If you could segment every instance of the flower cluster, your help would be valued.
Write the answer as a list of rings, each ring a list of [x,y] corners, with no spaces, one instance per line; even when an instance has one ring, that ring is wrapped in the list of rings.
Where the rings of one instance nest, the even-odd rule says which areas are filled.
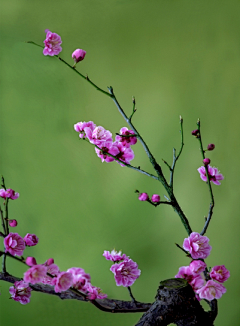
[[[230,276],[230,272],[226,268],[224,265],[221,265],[213,267],[210,273],[207,270],[207,266],[204,261],[198,259],[204,259],[208,257],[212,247],[208,244],[209,240],[208,238],[197,233],[193,232],[188,238],[184,239],[183,248],[188,251],[193,259],[196,259],[191,262],[189,266],[184,266],[180,267],[177,275],[174,276],[177,278],[182,278],[186,279],[193,289],[196,294],[197,300],[206,299],[210,301],[214,299],[218,299],[226,292],[226,288],[220,283],[224,283]],[[203,273],[205,270],[205,276]]]
[[[12,233],[12,232],[8,234],[4,239],[5,252],[9,252],[11,255],[16,256],[22,256],[23,254],[23,252],[26,246],[35,246],[38,242],[39,239],[38,238],[35,234],[29,234],[29,233],[23,238],[17,233]]]
[[[113,141],[112,134],[110,131],[105,129],[101,126],[97,126],[91,121],[87,122],[79,122],[74,125],[74,129],[79,133],[80,138],[88,139],[90,143],[96,145],[95,150],[97,155],[101,158],[102,162],[107,162],[107,163],[115,161],[122,166],[125,166],[119,161],[129,164],[134,157],[134,153],[130,146],[136,144],[137,138],[134,134],[134,132],[125,127],[121,128],[120,133],[115,137],[115,141]]]
[[[137,263],[124,254],[121,253],[121,251],[118,252],[114,250],[110,251],[112,252],[106,251],[104,251],[103,256],[108,260],[110,260],[114,262],[110,269],[114,274],[115,282],[116,280],[116,285],[119,286],[130,287],[140,275],[141,271],[138,267]]]

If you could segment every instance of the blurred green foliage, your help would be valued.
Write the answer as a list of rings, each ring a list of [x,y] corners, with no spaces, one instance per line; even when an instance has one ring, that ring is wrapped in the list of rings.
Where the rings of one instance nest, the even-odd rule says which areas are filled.
[[[35,256],[39,264],[52,256],[62,271],[74,266],[83,267],[92,277],[92,283],[100,287],[112,298],[129,300],[127,289],[116,287],[109,263],[101,256],[104,250],[121,249],[139,264],[142,274],[131,289],[139,301],[152,302],[160,280],[173,277],[181,266],[190,263],[174,243],[181,244],[186,234],[179,218],[170,207],[154,207],[138,201],[134,191],[165,194],[163,187],[154,180],[117,164],[102,164],[91,146],[79,140],[73,126],[75,122],[92,120],[114,133],[126,124],[110,99],[98,92],[56,59],[43,56],[40,48],[24,43],[29,40],[41,44],[45,37],[44,29],[48,29],[62,36],[62,57],[72,64],[71,54],[77,47],[87,51],[86,58],[76,67],[101,87],[113,86],[116,96],[128,115],[132,109],[132,95],[136,97],[137,110],[133,122],[160,163],[163,158],[171,163],[173,147],[180,147],[179,114],[184,118],[185,146],[175,174],[175,193],[194,231],[201,231],[209,205],[208,189],[199,177],[197,169],[201,164],[199,144],[191,135],[191,130],[195,129],[197,118],[201,118],[204,145],[215,143],[217,148],[208,156],[225,177],[221,186],[213,186],[216,203],[213,218],[207,233],[213,248],[207,262],[209,266],[225,264],[232,276],[226,284],[227,292],[219,301],[219,314],[215,326],[239,325],[239,249],[239,176],[236,171],[239,160],[240,77],[240,8],[238,0],[225,1],[107,0],[50,1],[2,0],[0,17],[1,47],[1,105],[0,128],[1,164],[0,173],[4,175],[7,185],[20,193],[20,199],[10,203],[10,217],[18,220],[20,226],[13,230],[23,236],[27,233],[36,233],[40,240],[36,247],[26,249],[25,256]],[[39,293],[33,293],[31,303],[25,306],[9,299],[8,284],[1,281],[0,312],[0,326],[23,325],[33,326],[44,325],[133,325],[142,314],[115,315],[104,313],[85,303],[65,301]],[[142,147],[138,143],[134,148],[136,156],[133,164],[153,173]],[[20,277],[27,268],[9,259],[7,263],[9,272]],[[168,174],[167,168],[162,163],[164,172]]]

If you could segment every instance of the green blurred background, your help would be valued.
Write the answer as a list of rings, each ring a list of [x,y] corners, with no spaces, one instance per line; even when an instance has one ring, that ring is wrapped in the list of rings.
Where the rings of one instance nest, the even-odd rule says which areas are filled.
[[[198,141],[190,134],[196,127],[197,118],[201,118],[204,145],[215,143],[217,148],[208,155],[225,177],[221,186],[213,186],[216,203],[213,218],[207,233],[213,248],[207,262],[209,266],[225,264],[232,276],[226,284],[227,292],[219,301],[219,313],[215,326],[239,325],[239,197],[239,175],[236,169],[239,163],[240,73],[240,2],[236,1],[103,0],[53,1],[2,0],[0,17],[1,31],[1,114],[0,118],[1,164],[0,173],[4,175],[7,185],[20,193],[20,199],[10,203],[10,217],[18,220],[19,226],[12,231],[24,236],[27,232],[37,234],[40,240],[36,247],[26,249],[25,256],[35,256],[40,264],[52,256],[62,271],[74,266],[83,267],[92,277],[92,283],[100,288],[112,298],[129,300],[127,290],[116,286],[109,264],[102,256],[104,250],[120,249],[138,263],[143,274],[131,288],[138,301],[153,302],[159,281],[173,277],[181,265],[186,265],[190,262],[176,246],[175,241],[181,245],[186,233],[178,217],[168,205],[155,208],[138,200],[134,191],[165,194],[163,187],[152,179],[117,164],[102,164],[91,146],[78,140],[78,135],[73,128],[74,122],[91,120],[115,133],[126,124],[110,99],[97,91],[57,59],[43,56],[41,49],[23,41],[32,41],[41,44],[45,37],[44,29],[49,29],[62,37],[62,57],[72,65],[71,53],[78,47],[88,51],[84,60],[76,67],[101,87],[113,86],[116,96],[128,115],[132,109],[132,96],[136,96],[137,110],[133,122],[160,163],[163,158],[170,163],[172,158],[172,147],[180,147],[179,114],[184,118],[185,146],[175,174],[175,193],[194,230],[200,232],[209,206],[208,189],[199,177],[197,169],[201,164]],[[134,325],[142,314],[106,314],[86,303],[66,301],[40,293],[33,293],[31,303],[25,306],[9,299],[9,284],[1,282],[0,309],[0,326],[13,325],[86,325]],[[135,156],[133,164],[153,173],[152,168],[140,144],[134,146]],[[8,260],[7,264],[9,273],[21,277],[26,268],[17,262]],[[168,169],[163,165],[164,172],[168,175]]]

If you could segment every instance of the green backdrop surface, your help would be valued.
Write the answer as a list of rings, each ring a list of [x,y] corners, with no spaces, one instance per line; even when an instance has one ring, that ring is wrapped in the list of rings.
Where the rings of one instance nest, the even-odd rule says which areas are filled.
[[[134,191],[165,194],[163,187],[152,179],[114,163],[101,163],[92,146],[80,141],[72,126],[75,122],[92,120],[115,134],[125,123],[111,100],[96,90],[56,59],[43,56],[41,49],[23,41],[33,41],[42,45],[46,28],[62,36],[62,57],[72,65],[71,53],[78,47],[87,51],[86,58],[76,67],[102,88],[113,86],[116,96],[128,115],[132,109],[132,96],[136,96],[137,110],[133,122],[160,163],[164,160],[172,162],[172,147],[180,148],[179,115],[184,118],[185,146],[175,174],[175,193],[194,230],[200,232],[209,206],[208,188],[200,179],[197,169],[201,164],[199,145],[190,132],[196,128],[196,119],[201,118],[204,145],[215,143],[217,148],[209,154],[213,164],[219,168],[225,177],[221,186],[213,186],[216,203],[213,218],[207,233],[213,248],[207,262],[209,266],[225,264],[232,276],[226,284],[227,292],[219,301],[219,313],[215,326],[239,326],[239,244],[239,186],[240,178],[237,170],[239,162],[240,74],[240,1],[175,1],[111,0],[46,1],[2,0],[0,5],[1,59],[0,172],[5,178],[7,185],[20,193],[20,199],[10,203],[10,217],[18,220],[19,226],[13,230],[24,236],[27,232],[37,234],[40,240],[36,247],[26,249],[25,256],[34,256],[40,264],[52,256],[62,271],[72,267],[81,267],[92,276],[92,283],[100,288],[112,298],[129,300],[127,290],[116,286],[109,264],[102,256],[104,250],[121,249],[139,264],[142,275],[131,288],[138,301],[153,302],[159,281],[173,277],[181,265],[186,265],[190,262],[174,244],[181,244],[186,235],[178,217],[169,206],[154,207],[138,201]],[[61,300],[39,293],[33,293],[30,304],[24,306],[9,299],[9,284],[0,282],[0,326],[77,325],[134,325],[142,314],[107,314],[85,303]],[[134,146],[135,157],[133,164],[154,173],[141,145]],[[10,273],[21,277],[26,268],[8,259],[7,264]],[[167,167],[162,164],[164,172],[168,175]]]

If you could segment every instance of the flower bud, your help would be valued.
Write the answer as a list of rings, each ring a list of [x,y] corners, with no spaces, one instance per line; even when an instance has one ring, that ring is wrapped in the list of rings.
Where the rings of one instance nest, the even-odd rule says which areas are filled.
[[[160,196],[157,194],[153,194],[151,200],[151,201],[155,203],[159,203],[160,201]]]
[[[214,144],[209,144],[207,148],[208,151],[210,151],[214,150],[215,146]]]
[[[35,265],[37,265],[36,259],[33,257],[27,257],[25,261],[27,265],[31,267]]]
[[[86,54],[86,51],[85,51],[81,49],[79,49],[75,50],[72,54],[72,58],[74,59],[75,63],[77,63],[83,60]]]
[[[210,160],[209,158],[205,158],[203,161],[204,165],[209,165],[211,161]]]
[[[147,193],[140,193],[139,197],[137,198],[141,201],[146,201],[150,198],[149,197]]]
[[[199,134],[199,130],[197,129],[195,130],[194,130],[191,132],[193,136],[197,136]]]
[[[17,222],[16,220],[10,220],[8,221],[9,225],[9,226],[14,227],[16,227],[18,223]]]
[[[46,262],[46,265],[49,266],[52,264],[54,264],[54,259],[53,258],[49,258]]]

